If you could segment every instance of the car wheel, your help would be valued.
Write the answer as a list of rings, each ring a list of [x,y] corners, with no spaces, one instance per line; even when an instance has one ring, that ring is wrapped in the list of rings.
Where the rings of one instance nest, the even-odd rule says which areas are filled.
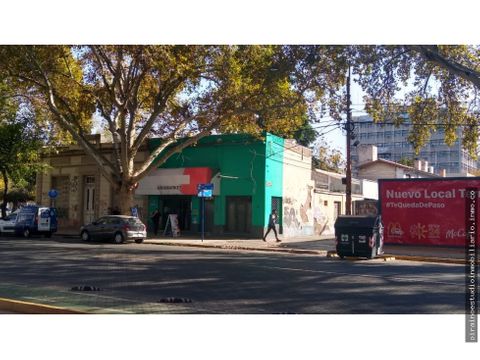
[[[123,233],[117,232],[114,236],[114,243],[119,244],[123,243],[124,242],[124,238],[122,234]]]
[[[142,243],[144,239],[135,239],[135,243],[140,244]]]
[[[23,230],[23,235],[25,238],[29,238],[31,235],[30,230],[27,228]]]
[[[83,231],[81,234],[81,237],[82,241],[86,242],[90,241],[90,236],[88,232],[87,231]]]

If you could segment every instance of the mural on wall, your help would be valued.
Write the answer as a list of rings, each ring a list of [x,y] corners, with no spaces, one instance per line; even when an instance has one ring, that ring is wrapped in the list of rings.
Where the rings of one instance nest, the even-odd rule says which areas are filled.
[[[299,229],[301,225],[297,218],[296,212],[294,208],[286,205],[283,210],[283,216],[284,214],[283,221],[283,226],[285,227]]]
[[[306,192],[305,202],[299,204],[299,200],[289,197],[284,198],[283,219],[284,234],[287,236],[304,235],[312,235],[313,230],[311,222],[312,216],[311,217],[312,207],[312,198],[311,191],[313,187],[307,185],[304,193]]]
[[[314,211],[314,233],[317,235],[329,235],[333,233],[331,225],[330,226],[328,215],[323,212],[321,208],[315,206]]]
[[[312,201],[312,196],[311,194],[312,186],[307,186],[307,197],[304,203],[305,204],[301,204],[300,209],[300,215],[303,223],[309,223],[309,218],[308,213],[309,211],[312,207],[311,203]]]

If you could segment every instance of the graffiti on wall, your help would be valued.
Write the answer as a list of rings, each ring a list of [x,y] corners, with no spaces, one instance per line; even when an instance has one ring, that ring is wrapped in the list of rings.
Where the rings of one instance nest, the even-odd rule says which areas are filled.
[[[332,229],[330,225],[328,216],[323,212],[321,208],[315,206],[314,211],[314,233],[317,235],[327,234],[331,234],[332,230]]]
[[[296,229],[300,228],[300,222],[298,221],[296,212],[294,208],[288,206],[284,206],[283,211],[283,226],[289,228],[296,228]]]
[[[291,197],[284,198],[283,217],[283,221],[284,233],[287,235],[296,235],[303,234],[306,228],[312,227],[311,221],[312,203],[312,198],[311,191],[313,187],[308,185],[306,188],[306,194],[305,201],[299,204],[299,201]]]
[[[70,190],[72,193],[76,193],[78,192],[79,176],[72,176],[70,179]]]

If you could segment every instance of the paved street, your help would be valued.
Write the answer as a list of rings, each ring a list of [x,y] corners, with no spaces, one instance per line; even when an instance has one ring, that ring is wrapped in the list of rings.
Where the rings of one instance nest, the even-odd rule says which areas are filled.
[[[464,313],[464,267],[460,265],[438,264],[403,261],[345,261],[317,256],[292,254],[250,252],[219,249],[198,249],[148,244],[136,244],[82,243],[77,239],[54,238],[50,239],[37,238],[29,239],[0,238],[0,297],[17,299],[59,306],[65,306],[96,313],[293,313],[345,314],[368,313]],[[101,291],[70,291],[73,286],[97,286]],[[173,299],[184,302],[169,303]]]

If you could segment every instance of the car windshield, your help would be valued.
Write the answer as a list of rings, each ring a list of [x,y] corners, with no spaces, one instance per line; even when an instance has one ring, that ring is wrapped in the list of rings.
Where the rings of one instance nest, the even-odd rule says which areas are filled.
[[[135,217],[130,217],[132,218],[128,218],[124,219],[126,223],[131,224],[129,225],[142,224],[141,220]]]

